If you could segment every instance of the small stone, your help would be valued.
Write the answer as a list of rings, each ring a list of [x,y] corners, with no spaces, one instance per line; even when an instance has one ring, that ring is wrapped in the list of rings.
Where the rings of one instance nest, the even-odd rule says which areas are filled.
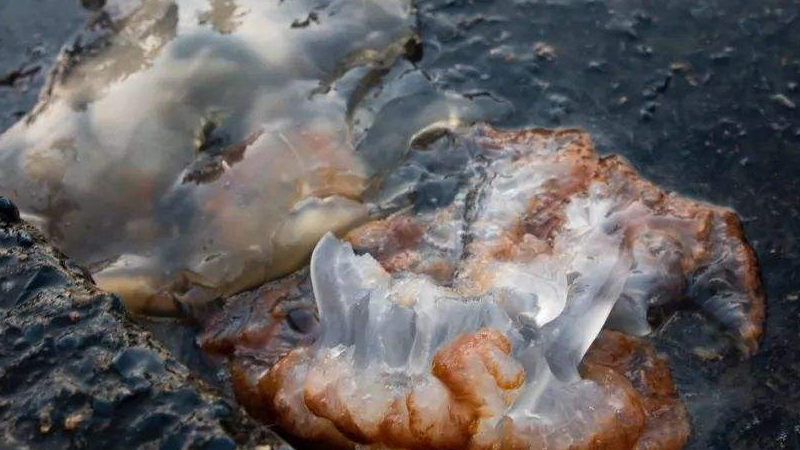
[[[640,44],[635,47],[636,53],[643,57],[648,58],[652,56],[654,52],[654,49],[650,46],[642,44]]]
[[[518,58],[515,51],[512,47],[505,45],[500,46],[496,47],[489,50],[489,57],[493,59],[507,62],[516,61]]]
[[[670,71],[674,72],[675,73],[685,73],[690,71],[691,70],[691,66],[689,64],[681,62],[673,62],[670,66]]]
[[[80,319],[80,313],[79,313],[76,311],[70,311],[68,314],[69,319],[74,323],[77,323]]]
[[[732,47],[726,47],[718,52],[711,54],[712,61],[717,62],[725,62],[731,60],[734,53],[735,53],[735,49]]]
[[[538,59],[544,59],[542,60],[552,61],[556,56],[556,52],[552,46],[544,42],[535,42],[533,49],[534,53]]]
[[[640,121],[647,122],[653,119],[653,117],[660,103],[652,101],[648,101],[639,111],[640,115]]]
[[[782,106],[792,110],[796,109],[796,104],[789,98],[782,94],[775,94],[770,97],[772,101]]]
[[[713,361],[722,359],[722,355],[717,351],[712,349],[700,347],[693,348],[693,353],[699,358],[705,361]]]
[[[52,428],[52,422],[49,409],[44,411],[40,412],[39,417],[39,431],[41,434],[45,434],[49,433]]]
[[[64,421],[64,429],[67,431],[73,431],[87,418],[84,412],[77,412],[68,416]]]
[[[590,60],[587,66],[587,70],[592,71],[590,72],[602,73],[606,71],[607,64],[605,61],[597,60]]]

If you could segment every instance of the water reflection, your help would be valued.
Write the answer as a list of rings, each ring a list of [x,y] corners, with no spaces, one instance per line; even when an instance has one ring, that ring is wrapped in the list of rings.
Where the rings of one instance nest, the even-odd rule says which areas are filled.
[[[174,313],[177,303],[197,304],[220,295],[228,295],[286,273],[304,262],[311,247],[326,231],[342,232],[358,224],[380,209],[361,201],[361,194],[372,180],[401,156],[414,133],[432,122],[469,120],[506,112],[503,105],[487,98],[474,101],[435,91],[412,63],[416,49],[411,6],[406,0],[302,0],[289,2],[250,0],[144,0],[137,2],[112,1],[60,57],[36,109],[0,138],[0,190],[8,193],[70,256],[90,266],[100,287],[122,294],[132,310],[162,314]]]

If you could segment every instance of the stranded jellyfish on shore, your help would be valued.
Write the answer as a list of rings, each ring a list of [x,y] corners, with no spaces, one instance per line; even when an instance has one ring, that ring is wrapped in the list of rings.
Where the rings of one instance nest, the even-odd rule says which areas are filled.
[[[745,241],[734,212],[667,193],[641,178],[620,157],[597,157],[586,134],[569,130],[498,131],[482,125],[465,131],[450,132],[412,147],[404,162],[367,195],[397,209],[393,214],[350,231],[343,242],[329,233],[319,242],[312,256],[309,276],[304,271],[245,300],[243,304],[275,304],[278,297],[308,312],[312,296],[318,309],[319,327],[305,326],[316,342],[300,332],[287,337],[289,317],[279,311],[267,321],[262,314],[232,314],[236,300],[210,322],[201,340],[207,351],[229,355],[234,388],[244,405],[257,417],[270,421],[298,440],[347,448],[363,445],[373,448],[432,449],[681,449],[689,434],[686,411],[676,396],[667,366],[646,342],[631,336],[648,333],[647,309],[683,301],[695,303],[732,336],[746,355],[756,350],[765,308],[754,254]],[[288,340],[301,345],[272,364],[282,351],[274,342]]]
[[[0,187],[69,255],[89,267],[100,287],[122,295],[130,311],[172,315],[180,304],[203,323],[200,345],[207,353],[227,356],[234,393],[248,411],[298,441],[320,446],[412,449],[680,450],[689,433],[686,411],[674,390],[667,365],[641,337],[649,332],[648,310],[681,303],[695,305],[729,333],[746,356],[756,350],[765,310],[755,259],[733,211],[679,197],[642,180],[620,157],[598,157],[585,133],[573,130],[499,131],[488,126],[464,126],[508,111],[490,96],[474,95],[470,99],[435,90],[413,63],[419,50],[409,1],[398,0],[199,1],[142,0],[137,2],[110,1],[73,47],[65,48],[34,111],[0,138]]]
[[[178,304],[193,305],[249,289],[300,268],[324,232],[342,233],[367,219],[371,208],[360,198],[370,178],[399,157],[409,136],[432,121],[461,118],[491,110],[493,101],[436,93],[412,63],[419,53],[411,6],[407,0],[299,0],[295,1],[137,0],[109,2],[62,52],[33,111],[0,137],[0,189],[68,255],[89,268],[101,288],[120,294],[130,310],[150,314],[174,314]]]

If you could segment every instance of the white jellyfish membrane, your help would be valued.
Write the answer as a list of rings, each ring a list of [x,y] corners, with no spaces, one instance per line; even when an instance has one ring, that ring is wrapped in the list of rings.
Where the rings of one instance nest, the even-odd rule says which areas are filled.
[[[599,258],[591,252],[577,256],[573,267],[582,274],[571,284],[562,313],[539,329],[540,334],[532,340],[523,338],[515,328],[509,314],[490,297],[466,298],[457,291],[435,284],[428,276],[391,276],[369,255],[356,256],[350,246],[328,233],[317,246],[311,259],[311,275],[322,327],[318,342],[309,350],[300,350],[287,360],[294,366],[292,376],[303,373],[299,380],[283,382],[273,398],[285,397],[292,390],[303,393],[287,406],[289,413],[278,418],[280,424],[303,437],[317,437],[323,425],[302,430],[291,427],[302,417],[317,417],[332,422],[339,432],[356,440],[391,446],[406,441],[406,448],[417,448],[430,442],[433,448],[490,448],[504,438],[541,439],[560,449],[589,440],[622,410],[634,409],[624,389],[610,390],[603,385],[578,377],[577,366],[592,341],[597,336],[625,281],[618,258]],[[565,435],[564,425],[574,421],[576,413],[587,415]],[[593,284],[600,277],[606,282]]]
[[[666,194],[640,178],[619,158],[597,158],[586,135],[576,131],[526,130],[502,133],[485,126],[460,131],[410,155],[396,178],[389,177],[380,195],[396,204],[411,197],[413,212],[401,207],[394,215],[352,230],[344,241],[326,233],[311,256],[310,275],[322,328],[315,344],[289,352],[258,384],[272,418],[288,433],[318,443],[330,441],[373,448],[432,449],[588,449],[681,448],[688,435],[682,405],[665,415],[646,406],[648,392],[639,392],[627,375],[605,365],[581,365],[592,343],[609,324],[630,334],[647,332],[647,308],[689,298],[729,329],[746,353],[753,350],[763,319],[763,301],[752,251],[743,241],[737,221],[730,211]],[[661,436],[645,431],[660,428],[667,430]],[[429,205],[446,197],[443,205]]]
[[[175,299],[190,304],[234,293],[292,271],[305,262],[314,244],[327,230],[341,233],[366,220],[371,209],[360,198],[368,181],[402,155],[412,134],[434,120],[472,120],[497,111],[498,107],[436,92],[403,56],[416,44],[412,6],[407,0],[309,0],[287,1],[235,0],[141,0],[112,1],[71,47],[65,48],[34,111],[0,137],[0,187],[70,256],[91,268],[100,287],[119,293],[134,312],[174,313]]]

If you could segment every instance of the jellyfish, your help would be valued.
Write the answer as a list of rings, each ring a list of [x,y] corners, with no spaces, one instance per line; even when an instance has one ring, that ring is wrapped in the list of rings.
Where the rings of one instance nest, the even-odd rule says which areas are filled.
[[[745,240],[735,212],[668,193],[643,179],[619,156],[598,157],[586,132],[536,129],[504,131],[481,125],[439,132],[411,150],[402,164],[366,195],[396,210],[348,232],[342,239],[328,233],[315,247],[308,270],[261,293],[301,303],[313,319],[304,338],[294,337],[286,349],[275,348],[283,339],[279,316],[259,325],[252,308],[235,323],[219,315],[202,340],[209,350],[228,355],[236,394],[251,412],[303,442],[337,448],[472,449],[681,449],[690,435],[687,414],[674,389],[666,361],[642,338],[650,331],[648,308],[692,302],[725,330],[746,356],[755,351],[762,331],[764,300],[754,253]]]
[[[200,308],[217,297],[227,297],[288,274],[304,265],[316,242],[329,230],[340,235],[370,218],[373,211],[361,196],[373,178],[399,159],[410,136],[431,122],[482,117],[494,107],[486,102],[437,92],[412,63],[419,44],[410,3],[406,0],[264,2],[259,0],[139,0],[131,2],[109,1],[61,53],[33,110],[0,137],[0,189],[69,256],[89,268],[100,287],[120,295],[133,314],[174,315]]]

